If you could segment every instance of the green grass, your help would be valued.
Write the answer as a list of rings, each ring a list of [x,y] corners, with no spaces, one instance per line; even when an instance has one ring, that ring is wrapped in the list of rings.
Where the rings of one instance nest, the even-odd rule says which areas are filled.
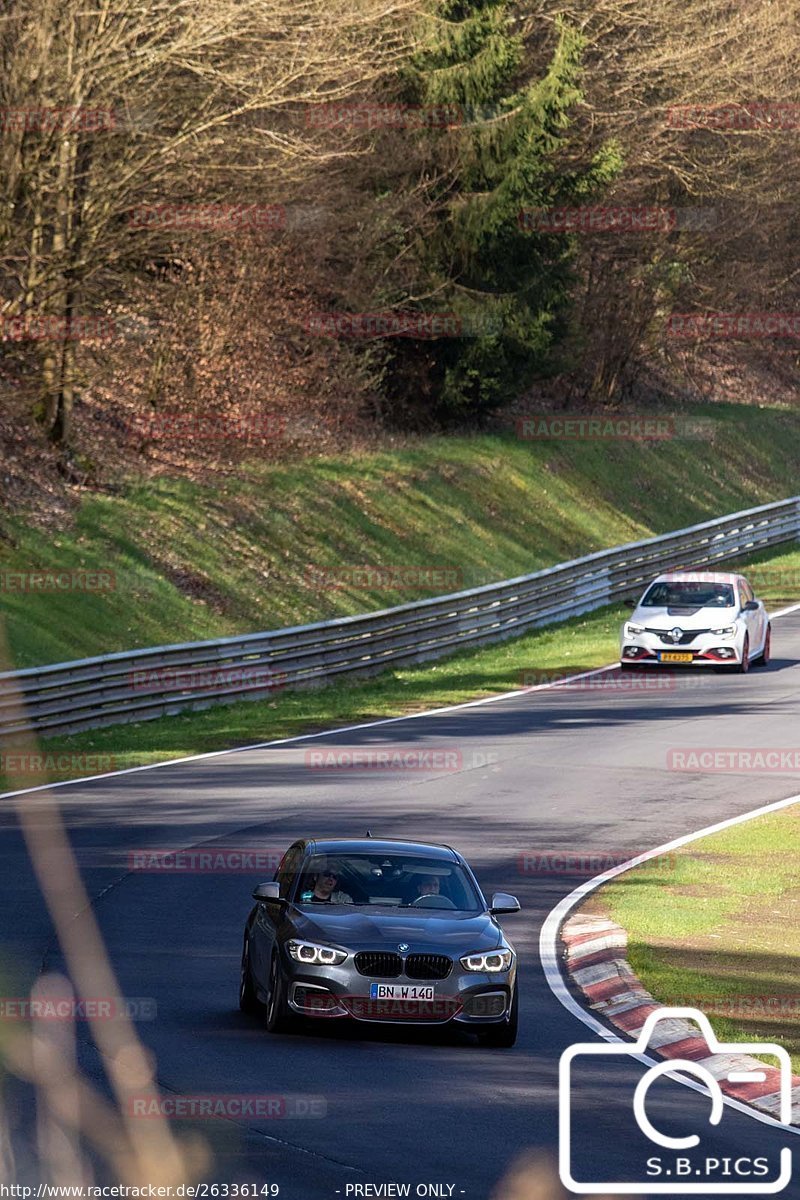
[[[449,567],[463,587],[475,586],[795,493],[800,452],[800,423],[786,410],[719,404],[694,407],[683,415],[711,420],[709,437],[658,442],[522,442],[509,435],[425,439],[390,450],[271,467],[253,462],[240,465],[237,475],[206,486],[183,479],[128,482],[118,494],[93,494],[83,499],[70,526],[55,536],[18,517],[0,522],[0,572],[91,570],[113,572],[116,588],[105,592],[17,593],[0,587],[0,608],[14,665],[23,667],[125,649],[273,628],[370,610],[441,592],[441,587],[342,586],[335,590],[308,586],[308,564],[334,568],[363,565]]]
[[[788,550],[776,552],[774,548],[770,551],[765,551],[748,559],[743,559],[738,565],[741,570],[745,572],[754,589],[757,596],[765,601],[769,609],[774,611],[784,604],[800,601],[800,551]],[[737,564],[732,564],[730,569],[736,569]]]
[[[644,865],[603,887],[590,901],[590,909],[607,913],[628,931],[629,961],[649,992],[662,1004],[688,1004],[707,1013],[719,1038],[727,1042],[774,1041],[791,1053],[794,1071],[800,1075],[800,889],[796,870],[800,845],[800,803],[780,812],[763,816],[695,842],[653,866]]]

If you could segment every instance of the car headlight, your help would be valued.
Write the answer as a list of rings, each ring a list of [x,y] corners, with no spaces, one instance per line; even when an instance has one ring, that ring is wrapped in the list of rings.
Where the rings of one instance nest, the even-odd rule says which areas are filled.
[[[736,633],[735,625],[713,630],[710,632],[715,636],[730,636]]]
[[[508,970],[513,959],[513,952],[509,949],[502,949],[484,953],[477,953],[461,957],[460,963],[466,970],[484,973],[497,973]]]
[[[641,626],[629,623],[627,623],[625,630],[627,636],[636,636],[645,632],[645,628]]]
[[[294,939],[287,943],[288,952],[294,960],[307,965],[340,965],[347,957],[347,952],[323,945]]]

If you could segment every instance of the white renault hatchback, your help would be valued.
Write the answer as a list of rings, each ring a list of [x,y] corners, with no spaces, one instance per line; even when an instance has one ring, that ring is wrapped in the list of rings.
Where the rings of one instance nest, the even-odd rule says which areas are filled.
[[[771,628],[765,605],[756,598],[745,576],[735,574],[685,571],[665,573],[649,585],[630,618],[624,623],[621,636],[620,665],[622,670],[634,670],[644,666],[664,664],[713,666],[744,673],[755,660],[768,663],[770,655]]]

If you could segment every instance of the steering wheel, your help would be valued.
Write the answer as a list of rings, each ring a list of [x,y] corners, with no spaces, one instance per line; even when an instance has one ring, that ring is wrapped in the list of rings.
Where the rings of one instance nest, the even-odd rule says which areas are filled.
[[[432,894],[423,894],[414,899],[411,906],[418,907],[426,907],[442,909],[455,910],[456,906],[451,899],[443,895],[434,893]]]

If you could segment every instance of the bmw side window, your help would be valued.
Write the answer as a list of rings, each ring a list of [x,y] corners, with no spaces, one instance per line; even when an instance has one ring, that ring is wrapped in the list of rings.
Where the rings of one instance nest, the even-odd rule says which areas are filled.
[[[303,846],[291,846],[284,856],[276,873],[276,879],[280,886],[280,897],[288,898],[292,890],[296,877],[298,868],[302,858]]]
[[[285,865],[289,859],[292,852],[290,848],[285,853],[280,861],[273,877],[273,882],[280,881]]]
[[[753,593],[749,586],[746,582],[742,581],[740,586],[741,604],[742,608],[754,598]]]

